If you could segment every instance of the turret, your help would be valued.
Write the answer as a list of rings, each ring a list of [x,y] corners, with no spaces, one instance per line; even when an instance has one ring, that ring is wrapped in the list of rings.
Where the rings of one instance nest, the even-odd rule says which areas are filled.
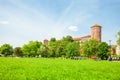
[[[94,24],[91,28],[91,38],[93,38],[100,42],[101,42],[101,26],[98,24]]]

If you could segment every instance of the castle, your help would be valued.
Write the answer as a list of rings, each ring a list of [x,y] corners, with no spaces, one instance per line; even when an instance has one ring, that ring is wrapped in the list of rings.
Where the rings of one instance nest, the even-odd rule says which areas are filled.
[[[83,42],[92,38],[96,39],[98,42],[101,42],[101,29],[102,27],[98,24],[94,24],[91,28],[91,33],[88,35],[81,37],[73,38],[74,41],[79,41]]]
[[[98,42],[101,42],[101,29],[102,27],[98,24],[94,24],[91,28],[91,33],[88,35],[81,37],[73,38],[74,41],[79,41],[83,42],[92,38],[96,39]],[[44,40],[44,44],[48,44],[49,41],[46,39]]]

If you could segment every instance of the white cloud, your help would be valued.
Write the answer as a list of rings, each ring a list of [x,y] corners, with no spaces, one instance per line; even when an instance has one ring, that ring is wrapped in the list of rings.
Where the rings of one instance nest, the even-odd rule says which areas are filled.
[[[77,32],[75,31],[78,31],[78,27],[74,25],[72,25],[68,27],[69,30]]]
[[[9,22],[7,21],[0,21],[0,24],[9,24]]]

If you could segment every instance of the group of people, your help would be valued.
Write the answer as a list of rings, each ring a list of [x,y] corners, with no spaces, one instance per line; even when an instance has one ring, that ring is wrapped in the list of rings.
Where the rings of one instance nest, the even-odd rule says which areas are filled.
[[[111,61],[120,61],[120,57],[109,57],[108,60]]]

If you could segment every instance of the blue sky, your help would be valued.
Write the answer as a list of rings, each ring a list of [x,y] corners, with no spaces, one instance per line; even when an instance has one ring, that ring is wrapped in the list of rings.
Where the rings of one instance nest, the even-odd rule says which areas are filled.
[[[46,38],[50,39],[52,37],[56,37],[57,39],[61,39],[63,36],[70,35],[74,37],[78,37],[90,34],[90,28],[93,24],[97,23],[101,25],[102,27],[102,41],[109,42],[109,40],[112,40],[112,44],[115,44],[116,42],[117,36],[116,36],[118,31],[120,30],[120,0],[0,0],[0,45],[5,44],[3,43],[8,43],[14,46],[14,47],[19,46],[21,46],[31,40],[37,40],[42,41]]]

